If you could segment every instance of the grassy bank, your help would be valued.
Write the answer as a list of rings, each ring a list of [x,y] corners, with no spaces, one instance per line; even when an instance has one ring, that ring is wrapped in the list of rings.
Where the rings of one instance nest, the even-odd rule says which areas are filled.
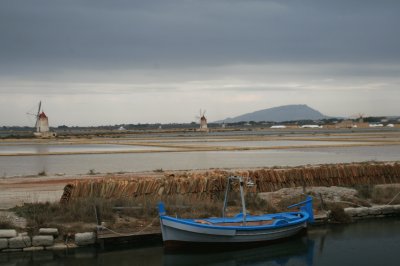
[[[168,214],[185,218],[194,218],[220,216],[223,202],[223,193],[218,193],[212,198],[199,200],[190,196],[180,195],[166,196],[157,198],[144,196],[131,198],[124,197],[116,199],[108,199],[95,197],[77,198],[65,203],[39,203],[27,204],[11,209],[18,215],[27,219],[27,228],[29,232],[34,233],[41,227],[56,227],[63,234],[95,230],[98,221],[97,216],[108,228],[122,232],[127,232],[131,233],[140,231],[148,225],[158,230],[159,224],[158,220],[157,203],[161,200],[166,204]],[[356,186],[355,196],[343,196],[335,200],[330,200],[328,196],[323,196],[310,188],[305,190],[314,197],[314,210],[318,213],[322,211],[330,211],[332,222],[350,222],[350,218],[343,212],[343,207],[370,206],[374,204],[395,204],[400,204],[400,197],[395,197],[400,190],[400,185],[378,185],[376,186]],[[282,211],[286,211],[288,206],[304,199],[305,195],[293,192],[291,195],[281,194],[278,190],[271,200],[265,200],[256,193],[246,193],[246,200],[247,209],[252,214],[270,213]],[[239,193],[234,191],[229,195],[228,210],[228,216],[241,212]],[[9,223],[0,222],[0,226],[10,226]],[[302,189],[297,187],[297,191]]]

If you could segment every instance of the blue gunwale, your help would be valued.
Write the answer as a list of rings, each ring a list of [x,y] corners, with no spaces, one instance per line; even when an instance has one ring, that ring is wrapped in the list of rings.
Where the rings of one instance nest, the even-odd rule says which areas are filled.
[[[309,214],[303,210],[298,212],[288,212],[272,214],[268,214],[257,216],[247,216],[245,220],[249,222],[254,221],[261,221],[265,220],[278,219],[273,224],[254,226],[226,226],[218,225],[218,223],[227,222],[241,222],[243,221],[240,215],[235,217],[217,218],[210,218],[200,219],[207,221],[217,223],[215,224],[204,224],[195,222],[196,219],[185,219],[175,218],[170,216],[164,215],[160,215],[160,219],[163,220],[163,219],[177,223],[198,227],[204,228],[224,230],[243,230],[247,231],[256,230],[272,229],[286,227],[295,225],[303,223],[309,219]],[[285,217],[286,216],[295,216],[297,215],[301,216],[296,219],[295,218]],[[281,224],[275,224],[278,222],[283,220],[287,223]],[[281,216],[282,218],[278,217]]]

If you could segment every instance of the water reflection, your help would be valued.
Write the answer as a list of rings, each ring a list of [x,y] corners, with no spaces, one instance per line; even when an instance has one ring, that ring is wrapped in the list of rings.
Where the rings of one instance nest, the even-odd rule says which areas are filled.
[[[178,265],[208,265],[212,266],[227,265],[313,265],[313,259],[314,241],[308,239],[303,237],[283,243],[254,248],[237,250],[232,250],[223,252],[207,251],[183,253],[174,253],[166,252],[162,246],[116,250],[102,251],[92,248],[83,248],[72,250],[54,252],[50,251],[29,252],[19,253],[0,254],[0,265],[19,265],[23,266],[38,265],[69,265],[73,266],[80,265],[84,266],[101,265],[163,265],[167,266]]]
[[[143,146],[139,145],[107,144],[46,144],[26,144],[20,143],[17,145],[0,145],[0,154],[9,154],[24,155],[28,154],[33,155],[37,154],[60,153],[64,153],[101,152],[107,153],[107,152],[130,151],[162,150],[168,150],[168,148],[163,147]]]
[[[212,266],[223,265],[305,265],[309,266],[313,265],[314,241],[305,237],[293,239],[282,243],[268,245],[260,247],[240,250],[232,250],[223,252],[219,251],[201,251],[185,253],[164,253],[163,265],[169,266],[172,265],[208,265]]]
[[[48,157],[44,156],[37,156],[36,158],[35,156],[34,170],[35,172],[33,173],[43,174],[41,175],[47,174],[48,170],[47,168],[48,164]],[[46,153],[50,151],[49,150],[48,145],[33,145],[33,150],[34,148],[35,153],[40,154]]]

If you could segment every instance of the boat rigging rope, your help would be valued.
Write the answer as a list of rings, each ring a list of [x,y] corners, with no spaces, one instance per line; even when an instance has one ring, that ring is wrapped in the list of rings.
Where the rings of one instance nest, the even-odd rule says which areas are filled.
[[[390,202],[385,205],[389,205],[398,197],[396,196],[400,195],[400,190],[392,199]]]
[[[142,232],[151,226],[153,223],[158,217],[159,216],[157,216],[152,219],[152,220],[149,224],[139,231],[134,233],[126,234],[117,232],[111,229],[106,227],[107,226],[99,226],[98,229],[105,229],[115,234],[122,236],[131,236],[136,235]]]

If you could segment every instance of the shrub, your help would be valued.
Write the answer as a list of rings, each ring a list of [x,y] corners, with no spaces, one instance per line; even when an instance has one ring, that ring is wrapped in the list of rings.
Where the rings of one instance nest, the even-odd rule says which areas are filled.
[[[395,185],[378,185],[374,187],[371,194],[372,202],[379,204],[389,204],[387,203],[394,204],[400,204],[400,195],[397,194],[400,192],[400,185],[393,184]]]
[[[359,197],[365,199],[370,199],[372,195],[373,187],[374,186],[370,185],[366,184],[367,185],[355,185],[354,188],[355,189],[357,190],[358,194]]]
[[[330,213],[330,218],[332,222],[341,223],[349,223],[352,221],[351,217],[347,214],[345,212],[342,206],[338,205],[333,205],[330,207],[331,215]]]
[[[95,175],[96,173],[95,169],[90,169],[88,173],[88,175]]]
[[[46,176],[47,175],[45,170],[43,170],[37,174],[40,176]]]
[[[15,227],[11,220],[6,217],[4,217],[0,216],[0,229],[14,229]]]

